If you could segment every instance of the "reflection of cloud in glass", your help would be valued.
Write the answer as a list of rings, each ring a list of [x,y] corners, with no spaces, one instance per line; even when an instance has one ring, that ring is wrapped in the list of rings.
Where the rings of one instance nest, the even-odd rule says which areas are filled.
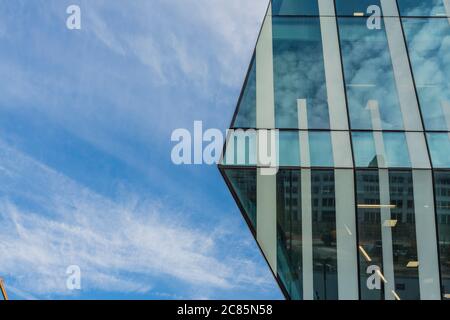
[[[416,19],[403,19],[403,24],[416,85],[422,112],[425,123],[426,129],[431,130],[450,130],[446,125],[442,105],[444,101],[450,101],[450,84],[449,80],[450,66],[450,27],[447,19]]]
[[[443,15],[446,13],[444,5],[443,0],[398,0],[398,4],[401,16],[430,16]]]
[[[317,129],[330,128],[329,119],[326,86],[319,18],[288,19],[284,18],[274,18],[273,30],[274,74],[276,124],[277,128],[298,128],[297,99],[306,99],[307,105],[308,123],[309,129]]]
[[[430,151],[433,165],[434,168],[450,168],[450,135],[446,133],[428,133],[427,136]]]
[[[403,129],[403,124],[390,55],[389,49],[384,27],[380,30],[371,30],[366,27],[366,18],[338,18],[340,32],[343,64],[344,64],[344,72],[347,88],[348,105],[350,114],[351,124],[353,129],[372,129],[370,113],[367,104],[370,100],[375,100],[379,103],[381,121],[383,129]]]

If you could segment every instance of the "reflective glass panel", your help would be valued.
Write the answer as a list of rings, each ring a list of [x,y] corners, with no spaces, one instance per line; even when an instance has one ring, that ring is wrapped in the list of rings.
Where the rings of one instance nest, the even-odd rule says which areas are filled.
[[[450,130],[450,50],[450,25],[448,19],[431,19],[407,18],[402,20],[408,48],[411,63],[422,113],[426,130]]]
[[[410,168],[411,166],[410,158],[407,144],[405,134],[400,132],[385,132],[381,133],[365,132],[353,132],[352,134],[355,162],[357,167],[387,167]],[[378,162],[383,161],[383,163]]]
[[[231,131],[230,129],[229,135],[226,146],[226,151],[222,160],[223,165],[248,166],[256,165],[256,130],[252,129],[249,130],[238,129]]]
[[[300,166],[299,136],[298,131],[279,131],[279,166]]]
[[[415,221],[415,215],[412,174],[411,171],[389,171],[389,191],[390,203],[392,207],[390,210],[390,220],[382,221],[382,228],[387,228],[391,230],[395,284],[395,291],[401,300],[416,300],[420,299],[419,289],[418,268],[416,264],[418,262]]]
[[[359,259],[360,271],[360,291],[362,300],[384,300],[383,291],[384,282],[377,278],[376,269],[383,273],[383,263],[380,209],[375,206],[380,203],[379,182],[378,170],[360,170],[356,172],[357,208],[358,240]],[[369,277],[373,277],[374,281],[369,281]],[[369,287],[367,283],[373,284]]]
[[[302,229],[300,171],[290,170],[280,170],[277,176],[277,265],[278,275],[289,294],[292,299],[301,299],[303,295],[302,274]]]
[[[336,14],[342,16],[342,15],[351,16],[358,16],[363,14],[365,16],[372,14],[367,12],[370,6],[375,5],[381,7],[379,0],[336,0]]]
[[[450,134],[446,133],[428,133],[427,136],[431,157],[433,168],[450,168]]]
[[[436,206],[439,241],[441,278],[443,287],[442,290],[443,298],[450,300],[450,172],[438,171],[435,174]]]
[[[256,230],[256,169],[225,169],[224,172],[230,183],[233,190],[246,214],[249,221],[252,227]]]
[[[242,94],[238,107],[238,112],[234,122],[233,127],[238,128],[256,128],[256,68],[255,59],[253,58],[249,72]]]
[[[272,0],[272,14],[275,15],[319,15],[318,5],[317,0]]]
[[[299,121],[307,120],[308,129],[326,129],[330,127],[325,76],[320,22],[318,18],[281,18],[273,17],[273,52],[274,74],[275,106],[275,120],[277,128],[299,128]],[[306,109],[300,106],[299,100],[306,100]]]
[[[332,148],[330,132],[313,132],[309,131],[309,139],[310,157],[311,167],[333,167],[334,165],[333,152]]]
[[[448,0],[401,0],[397,0],[397,1],[401,16],[429,16],[433,17],[440,16],[447,16],[450,14],[446,10],[444,3],[445,1],[449,4]],[[450,10],[450,8],[447,9]]]
[[[341,47],[350,119],[352,129],[377,129],[390,130],[394,129],[403,130],[403,120],[400,108],[390,53],[385,31],[384,25],[379,29],[368,29],[366,23],[366,18],[338,18]]]
[[[362,299],[373,300],[381,300],[385,299],[384,279],[389,282],[393,276],[395,285],[390,287],[392,292],[388,292],[388,296],[395,297],[395,295],[402,300],[420,298],[415,220],[414,196],[412,175],[411,171],[398,171],[358,170],[356,175],[357,185],[357,200],[359,243],[358,243],[361,277],[360,286]],[[389,270],[393,270],[393,274],[389,274]],[[383,257],[388,257],[384,262]],[[386,178],[382,177],[387,174]]]

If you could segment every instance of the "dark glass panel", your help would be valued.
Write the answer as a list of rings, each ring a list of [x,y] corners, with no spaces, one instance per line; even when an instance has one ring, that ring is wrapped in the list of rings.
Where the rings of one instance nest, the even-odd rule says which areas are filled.
[[[376,265],[382,273],[383,268],[380,211],[379,208],[373,207],[380,203],[379,180],[378,170],[358,170],[356,174],[357,204],[357,217],[359,241],[358,245],[359,253],[360,281],[361,300],[384,300],[384,282],[380,282],[381,286],[378,288],[369,288],[367,282],[373,273],[369,268]]]
[[[450,130],[450,50],[450,25],[448,19],[430,19],[407,18],[402,19],[406,40],[420,104],[426,130]]]
[[[403,130],[403,119],[401,113],[390,53],[385,31],[384,24],[380,30],[367,28],[366,18],[338,18],[341,47],[350,119],[352,129],[374,129],[374,123],[378,122],[377,118],[379,118],[383,130]],[[375,111],[368,107],[369,102],[377,105]],[[377,114],[375,119],[373,114]]]
[[[238,112],[232,127],[239,128],[256,128],[256,67],[255,58],[253,58],[251,64],[248,77],[243,90],[241,99],[238,106]]]
[[[444,299],[450,299],[450,172],[446,171],[436,171],[435,174],[436,209],[439,240],[440,264],[442,284],[442,294]]]
[[[319,12],[317,0],[272,0],[272,14],[275,15],[319,15]]]
[[[302,236],[301,203],[300,176],[300,171],[284,170],[280,170],[277,176],[277,265],[278,275],[292,299],[301,299],[303,295],[302,290]]]
[[[246,215],[255,231],[256,229],[256,169],[248,169],[244,170],[240,169],[225,169],[224,171],[226,176],[231,184],[232,188],[245,212]]]
[[[415,300],[420,300],[420,294],[418,272],[418,267],[411,267],[411,263],[418,262],[415,221],[415,214],[413,190],[413,183],[411,171],[389,171],[389,187],[391,204],[396,207],[391,208],[391,223],[393,250],[394,274],[395,278],[396,292],[402,300],[408,299]],[[388,228],[389,222],[384,221],[382,224],[384,228]]]
[[[337,260],[336,225],[334,170],[312,170],[311,174],[312,222],[313,243],[314,297],[317,300],[338,300]]]

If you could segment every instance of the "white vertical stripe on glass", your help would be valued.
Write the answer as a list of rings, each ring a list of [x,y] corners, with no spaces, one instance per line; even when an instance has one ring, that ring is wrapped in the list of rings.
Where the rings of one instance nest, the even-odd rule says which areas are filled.
[[[395,300],[393,293],[395,289],[393,255],[392,228],[388,226],[384,226],[384,221],[391,220],[391,212],[389,206],[390,202],[389,174],[388,169],[379,169],[379,179],[380,201],[381,206],[380,211],[380,216],[382,232],[382,246],[383,268],[383,275],[386,280],[385,285],[385,300]]]
[[[358,300],[358,269],[356,237],[355,199],[354,192],[354,181],[353,170],[349,169],[335,169],[335,188],[336,210],[336,229],[338,276],[338,296],[340,300]]]
[[[334,0],[318,0],[319,7],[321,31],[326,82],[330,123],[331,130],[348,130],[348,122],[342,70],[337,27],[335,15]]]
[[[333,131],[331,132],[332,148],[333,152],[334,166],[340,168],[352,168],[353,166],[352,154],[351,150],[349,132]]]
[[[257,221],[256,225],[257,229],[256,236],[257,234],[257,240],[274,274],[277,274],[277,262],[276,239],[277,236],[276,231],[276,227],[277,223],[276,218],[277,203],[276,194],[276,175],[267,175],[261,174],[261,168],[257,168]]]
[[[436,224],[434,210],[432,170],[412,170],[413,180],[414,199],[415,215],[415,220],[417,240],[417,246],[419,266],[419,276],[420,298],[424,300],[440,300],[441,296],[440,291],[438,257],[438,247],[436,233]]]
[[[271,129],[275,127],[274,87],[273,72],[273,50],[272,27],[272,19],[271,15],[267,15],[264,20],[261,32],[258,41],[256,49],[256,117],[257,127]],[[269,12],[271,12],[271,7],[269,7]]]
[[[387,168],[385,148],[384,143],[383,136],[382,132],[378,131],[373,131],[373,135],[378,166],[380,168]],[[375,100],[369,100],[367,106],[370,112],[372,124],[372,130],[382,130],[381,119],[378,102]]]
[[[428,155],[425,139],[423,133],[415,132],[406,132],[406,139],[412,168],[427,169],[431,168],[430,161]]]
[[[304,300],[314,300],[313,271],[313,252],[312,229],[312,214],[311,181],[311,169],[301,169],[301,198],[302,220],[302,237],[303,245],[302,249],[303,279],[303,296]]]
[[[300,155],[300,163],[301,167],[310,167],[310,156],[309,139],[309,135],[307,131],[299,131],[299,139],[300,149],[299,147]],[[306,99],[297,99],[298,113],[298,125],[299,129],[308,130],[307,109],[307,104]]]
[[[399,18],[392,18],[398,16],[396,1],[388,0],[381,0],[381,4],[384,15],[384,22],[394,74],[400,105],[405,130],[423,130],[420,118],[419,108],[415,93],[413,81],[410,68],[408,62],[407,51],[401,27],[401,23]]]

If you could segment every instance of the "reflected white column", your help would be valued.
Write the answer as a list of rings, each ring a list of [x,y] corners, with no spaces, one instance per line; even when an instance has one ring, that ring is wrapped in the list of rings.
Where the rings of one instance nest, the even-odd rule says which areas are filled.
[[[382,232],[382,246],[383,268],[383,275],[386,280],[385,284],[385,300],[394,300],[395,298],[393,293],[395,289],[393,255],[392,231],[391,226],[385,225],[384,221],[391,220],[390,200],[389,179],[389,173],[388,169],[379,169],[379,179],[380,201],[381,206],[380,211],[380,216]]]
[[[304,300],[314,300],[313,271],[313,255],[312,220],[312,213],[311,180],[311,169],[301,169],[301,199],[302,221],[302,262],[303,268],[302,272],[303,282],[303,296]],[[309,138],[308,131],[299,131],[300,153],[301,167],[310,167],[310,157]],[[298,113],[298,125],[299,129],[308,130],[307,99],[297,99]]]
[[[310,155],[309,140],[309,136],[308,131],[299,131],[300,156],[299,154],[301,167],[310,167]],[[308,125],[307,104],[306,99],[297,99],[298,115],[298,128],[302,130],[308,130]]]
[[[417,242],[417,247],[419,266],[419,275],[420,297],[423,300],[441,300],[440,292],[438,256],[438,247],[436,233],[436,227],[433,191],[432,170],[413,170],[413,183],[414,197],[415,219]]]
[[[312,225],[312,208],[311,185],[311,169],[301,169],[301,193],[302,225],[302,245],[303,285],[303,296],[304,300],[314,300],[313,272],[313,248]]]
[[[358,300],[358,265],[357,256],[356,233],[355,201],[354,188],[354,174],[352,169],[335,169],[335,188],[336,210],[336,228],[338,279],[338,295],[340,300]]]
[[[420,117],[418,102],[416,98],[412,76],[408,61],[407,51],[403,35],[400,19],[392,17],[398,17],[398,10],[396,5],[396,1],[388,0],[381,0],[381,4],[384,15],[384,22],[393,69],[399,100],[405,130],[423,130]]]
[[[318,0],[319,7],[322,42],[327,94],[330,123],[331,130],[348,130],[348,123],[344,84],[341,63],[338,34],[335,15],[334,0]]]
[[[405,134],[412,168],[430,169],[431,167],[425,140],[424,133],[414,132],[406,132]]]

